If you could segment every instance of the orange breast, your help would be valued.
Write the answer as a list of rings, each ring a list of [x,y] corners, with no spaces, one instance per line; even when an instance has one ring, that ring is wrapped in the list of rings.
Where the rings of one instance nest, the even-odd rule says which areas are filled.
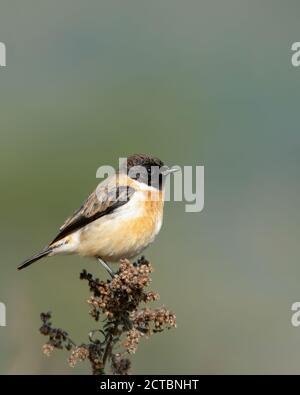
[[[80,239],[80,244],[77,251],[82,255],[95,256],[99,256],[108,261],[117,261],[122,258],[131,258],[139,254],[152,242],[159,231],[162,223],[163,211],[163,193],[157,190],[155,200],[150,200],[147,191],[138,191],[136,196],[129,202],[123,206],[113,214],[101,218],[90,225],[82,232]]]

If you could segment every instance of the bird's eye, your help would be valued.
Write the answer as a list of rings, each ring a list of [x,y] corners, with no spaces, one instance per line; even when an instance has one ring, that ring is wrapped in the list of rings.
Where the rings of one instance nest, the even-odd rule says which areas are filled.
[[[151,167],[148,167],[147,170],[150,175],[151,173]]]

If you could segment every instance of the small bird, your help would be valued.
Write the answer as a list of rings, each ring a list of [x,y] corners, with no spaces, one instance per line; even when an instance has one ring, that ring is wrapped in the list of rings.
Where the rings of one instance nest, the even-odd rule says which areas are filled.
[[[161,228],[163,217],[164,195],[164,185],[167,175],[178,170],[177,168],[169,168],[159,159],[147,154],[135,154],[127,158],[126,166],[121,166],[118,172],[101,182],[78,210],[64,222],[54,240],[38,253],[23,262],[17,269],[21,270],[44,257],[65,254],[78,254],[82,256],[95,257],[113,277],[114,273],[107,262],[116,262],[123,258],[132,258],[140,254],[155,238]]]

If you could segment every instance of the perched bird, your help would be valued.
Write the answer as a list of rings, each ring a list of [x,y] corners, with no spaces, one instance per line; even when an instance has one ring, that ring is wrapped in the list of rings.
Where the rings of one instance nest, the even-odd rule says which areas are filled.
[[[127,165],[120,168],[118,172],[101,182],[96,189],[76,212],[65,221],[55,239],[41,251],[23,262],[18,268],[19,270],[24,268],[44,257],[62,254],[75,254],[97,258],[113,277],[114,273],[107,262],[116,262],[123,258],[132,258],[138,255],[153,241],[160,230],[163,218],[164,194],[164,182],[167,175],[178,169],[166,167],[160,159],[146,154],[134,154],[127,159]]]

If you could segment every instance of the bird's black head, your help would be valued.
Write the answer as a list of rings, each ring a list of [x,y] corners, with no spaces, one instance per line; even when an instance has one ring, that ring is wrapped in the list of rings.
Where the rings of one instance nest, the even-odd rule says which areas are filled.
[[[136,166],[141,166],[146,168],[147,169],[152,167],[156,167],[160,168],[164,166],[164,163],[159,159],[150,155],[146,154],[136,154],[129,156],[127,159],[127,165],[128,169],[130,169]]]
[[[124,165],[121,169],[121,171],[126,171],[129,177],[150,186],[152,186],[158,189],[162,189],[164,178],[166,174],[164,174],[167,168],[161,160],[157,158],[147,154],[134,154],[127,158],[127,168],[125,162]]]

